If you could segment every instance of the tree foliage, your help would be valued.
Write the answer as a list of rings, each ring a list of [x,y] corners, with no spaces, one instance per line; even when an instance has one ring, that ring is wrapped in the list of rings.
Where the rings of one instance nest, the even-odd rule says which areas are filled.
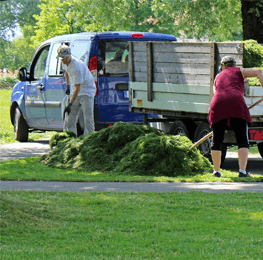
[[[243,0],[176,0],[178,1],[170,0],[9,0],[5,2],[0,2],[0,68],[5,67],[14,68],[23,65],[28,65],[35,49],[40,43],[47,39],[58,35],[93,31],[144,31],[165,33],[172,34],[178,37],[182,34],[187,38],[192,37],[198,39],[207,39],[211,41],[221,41],[242,40],[242,18],[241,7]],[[14,33],[17,26],[21,28],[23,36],[11,42],[7,40],[7,31]],[[253,11],[258,12],[259,8]]]
[[[41,0],[9,0],[4,2],[0,2],[0,68],[7,68],[13,70],[17,69],[21,66],[28,66],[34,52],[34,49],[31,45],[31,38],[34,33],[34,27],[36,22],[33,15],[39,15],[41,10],[38,6]],[[18,28],[20,28],[22,32],[23,36],[19,37],[15,40],[11,41],[8,38],[14,36]]]
[[[40,42],[45,38],[49,38],[55,35],[83,31],[101,31],[130,30],[168,33],[178,36],[182,33],[187,37],[194,37],[198,39],[205,37],[211,40],[221,41],[242,39],[242,28],[241,5],[240,0],[234,0],[230,1],[226,0],[182,0],[178,1],[170,0],[99,0],[95,1],[87,0],[44,0],[44,3],[40,5],[42,11],[40,15],[34,16],[37,20],[36,29],[36,36],[34,39],[36,44]]]

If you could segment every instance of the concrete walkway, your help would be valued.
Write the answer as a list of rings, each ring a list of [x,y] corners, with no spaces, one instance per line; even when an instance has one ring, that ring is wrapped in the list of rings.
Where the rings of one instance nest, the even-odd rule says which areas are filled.
[[[94,192],[94,191],[111,192],[180,192],[201,191],[207,193],[218,193],[241,192],[256,192],[263,193],[263,182],[259,183],[226,182],[220,183],[221,182],[196,183],[192,182],[184,183],[186,182],[181,183],[143,182],[59,182],[37,181],[0,181],[0,190],[14,190],[37,191],[58,191],[81,192]]]
[[[49,139],[47,138],[48,139],[39,140],[32,142],[13,143],[0,145],[0,162],[2,161],[18,159],[23,158],[39,156],[50,152],[49,143]]]

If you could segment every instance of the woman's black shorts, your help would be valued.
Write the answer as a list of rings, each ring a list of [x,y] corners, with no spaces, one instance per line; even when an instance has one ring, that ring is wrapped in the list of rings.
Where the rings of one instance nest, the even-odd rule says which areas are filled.
[[[242,148],[247,148],[249,147],[248,136],[248,124],[246,120],[239,118],[229,118],[230,120],[230,124],[234,131],[239,149]],[[222,150],[222,145],[223,143],[225,130],[227,126],[228,121],[228,117],[212,125],[213,133],[212,151],[213,150]]]

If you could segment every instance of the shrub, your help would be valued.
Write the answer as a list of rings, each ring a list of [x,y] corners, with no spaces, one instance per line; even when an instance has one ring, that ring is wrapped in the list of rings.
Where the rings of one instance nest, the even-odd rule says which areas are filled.
[[[244,57],[244,68],[257,67],[263,67],[263,46],[257,43],[257,41],[253,40],[246,40],[248,41],[244,41],[245,48]]]
[[[15,73],[11,72],[13,71],[3,72],[3,70],[0,70],[0,89],[3,88],[10,88],[18,82],[18,71],[15,71]]]

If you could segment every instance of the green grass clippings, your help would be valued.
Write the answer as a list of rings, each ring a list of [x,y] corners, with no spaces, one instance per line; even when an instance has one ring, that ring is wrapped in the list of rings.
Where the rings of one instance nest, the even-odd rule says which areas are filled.
[[[75,138],[66,133],[58,133],[51,139],[50,144],[51,148],[57,145],[49,154],[44,156],[42,160],[47,166],[59,168],[68,168],[89,171],[96,171],[101,170],[117,172],[121,172],[128,175],[140,175],[163,176],[173,177],[175,176],[194,175],[212,168],[211,164],[207,158],[203,157],[197,149],[190,149],[192,142],[186,137],[165,135],[154,128],[144,125],[136,125],[122,122],[118,122],[111,127],[86,135]]]

